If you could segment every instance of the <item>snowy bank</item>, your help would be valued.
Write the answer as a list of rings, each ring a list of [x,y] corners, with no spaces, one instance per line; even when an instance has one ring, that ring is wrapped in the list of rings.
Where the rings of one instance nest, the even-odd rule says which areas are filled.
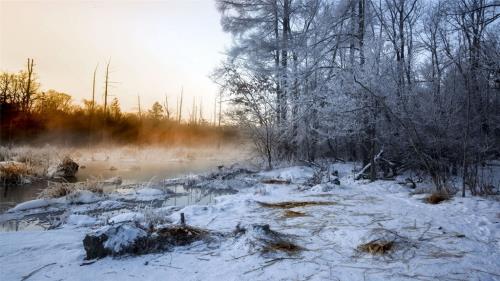
[[[338,169],[341,184],[323,188],[324,183],[313,188],[302,185],[314,176],[314,170],[306,167],[292,167],[256,174],[254,185],[242,188],[236,194],[217,197],[213,205],[192,205],[179,209],[164,207],[151,209],[177,224],[182,212],[187,224],[195,228],[226,235],[212,242],[197,241],[178,247],[163,248],[158,251],[146,251],[140,256],[130,255],[123,258],[105,258],[95,261],[85,262],[87,254],[82,244],[86,234],[109,232],[116,240],[111,239],[104,247],[119,253],[139,239],[152,236],[148,231],[127,220],[135,215],[103,214],[99,221],[114,217],[119,223],[96,231],[90,227],[76,227],[79,221],[85,221],[86,217],[74,217],[67,222],[75,222],[54,230],[34,232],[0,233],[0,260],[4,280],[19,280],[30,274],[33,280],[133,280],[141,279],[198,280],[439,280],[497,280],[500,276],[500,201],[494,198],[472,197],[453,197],[434,206],[423,201],[425,194],[411,194],[412,190],[393,181],[377,181],[372,183],[354,181],[347,164]],[[384,248],[381,254],[366,245],[374,241],[392,242],[392,247]],[[270,178],[286,179],[291,183],[273,184],[261,184],[262,180]],[[72,205],[73,211],[83,206]],[[162,222],[166,228],[174,224]]]

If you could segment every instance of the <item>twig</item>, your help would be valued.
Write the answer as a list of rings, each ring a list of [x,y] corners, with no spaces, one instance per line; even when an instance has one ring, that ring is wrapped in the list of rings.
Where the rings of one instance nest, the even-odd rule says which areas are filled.
[[[98,259],[93,259],[95,260],[86,261],[81,264],[80,265],[80,266],[84,266],[92,264],[96,262],[97,260]]]
[[[22,277],[21,281],[24,281],[28,279],[35,274],[45,268],[56,264],[57,263],[52,263],[45,265],[31,272],[27,275]]]
[[[279,261],[287,259],[302,259],[300,258],[295,258],[289,257],[291,258],[281,257],[283,258],[278,258],[266,261],[264,265],[261,266],[250,270],[243,273],[243,274],[247,274],[251,272],[257,271],[258,270],[263,269],[274,264]]]

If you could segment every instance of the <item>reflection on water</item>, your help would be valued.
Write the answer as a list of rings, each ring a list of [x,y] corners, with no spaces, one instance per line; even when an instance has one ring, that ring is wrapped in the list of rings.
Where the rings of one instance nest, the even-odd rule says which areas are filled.
[[[49,228],[50,227],[50,223],[46,221],[44,221],[37,219],[25,219],[21,220],[11,220],[0,223],[0,231],[2,232],[25,231],[36,231],[45,230]]]
[[[47,181],[39,181],[34,183],[17,186],[4,186],[0,185],[0,213],[2,213],[18,204],[19,203],[37,198],[38,194],[45,188],[47,187]]]

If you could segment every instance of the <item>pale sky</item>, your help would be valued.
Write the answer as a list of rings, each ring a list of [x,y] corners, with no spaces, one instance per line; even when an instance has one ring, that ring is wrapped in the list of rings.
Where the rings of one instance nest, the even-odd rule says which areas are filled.
[[[137,94],[140,94],[142,107],[150,107],[155,100],[163,103],[167,92],[171,109],[175,108],[176,99],[182,86],[184,87],[184,117],[188,114],[192,104],[192,98],[202,99],[204,104],[204,117],[210,119],[212,115],[214,98],[217,93],[217,86],[207,77],[223,58],[223,54],[230,43],[230,36],[223,33],[219,23],[219,17],[213,0],[118,1],[77,1],[73,0],[47,1],[10,1],[0,0],[0,71],[16,72],[25,67],[27,58],[34,58],[36,70],[42,90],[52,89],[71,94],[79,104],[83,98],[90,99],[92,91],[92,76],[95,66],[99,63],[96,89],[101,103],[106,62],[111,58],[110,79],[116,82],[109,92],[117,97],[125,111],[137,111]]]

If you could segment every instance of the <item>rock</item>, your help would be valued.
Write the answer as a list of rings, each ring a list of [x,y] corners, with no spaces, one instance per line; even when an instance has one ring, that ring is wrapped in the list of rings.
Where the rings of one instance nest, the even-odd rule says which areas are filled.
[[[102,258],[110,254],[110,250],[104,247],[104,243],[108,238],[107,234],[102,233],[104,234],[98,235],[86,235],[83,241],[84,248],[86,252],[86,259],[91,259]]]
[[[62,161],[62,162],[55,166],[51,166],[48,170],[47,175],[50,178],[63,178],[67,179],[70,178],[74,178],[76,173],[77,173],[79,166],[79,165],[70,158],[67,155]]]

